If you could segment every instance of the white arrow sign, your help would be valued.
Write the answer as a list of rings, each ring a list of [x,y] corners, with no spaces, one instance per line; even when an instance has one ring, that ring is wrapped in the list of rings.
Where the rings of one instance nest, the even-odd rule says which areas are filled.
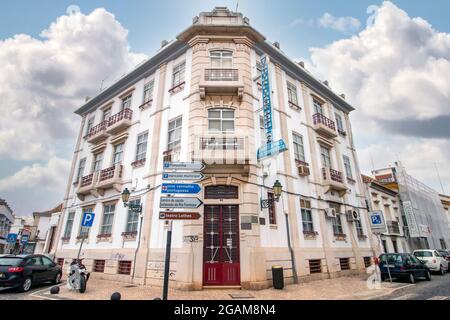
[[[202,171],[205,167],[205,165],[201,162],[164,162],[163,166],[165,171],[166,170],[177,170],[196,171]]]
[[[165,180],[201,180],[205,177],[202,173],[198,172],[191,172],[193,173],[185,172],[174,172],[170,173],[163,173],[162,177],[164,181]]]
[[[203,203],[200,199],[191,197],[192,198],[183,198],[165,197],[161,197],[160,200],[160,208],[168,209],[169,208],[191,209],[195,209],[201,206]]]

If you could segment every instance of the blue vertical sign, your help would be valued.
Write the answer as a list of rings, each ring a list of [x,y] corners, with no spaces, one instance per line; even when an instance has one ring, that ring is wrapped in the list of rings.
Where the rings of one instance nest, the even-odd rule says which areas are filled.
[[[282,139],[274,143],[273,138],[273,115],[271,103],[271,91],[269,77],[269,61],[268,57],[264,56],[261,59],[261,63],[262,67],[261,74],[262,91],[263,99],[264,126],[266,135],[266,144],[259,148],[257,152],[257,157],[258,161],[264,158],[270,157],[278,154],[287,150],[287,145]]]

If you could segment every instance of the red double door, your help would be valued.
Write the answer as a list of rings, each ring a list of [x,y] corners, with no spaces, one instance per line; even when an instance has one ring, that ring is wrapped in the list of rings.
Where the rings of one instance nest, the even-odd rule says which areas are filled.
[[[204,244],[203,259],[204,263],[203,272],[203,283],[205,286],[212,285],[240,285],[240,266],[239,243],[239,217],[238,206],[232,205],[227,205],[223,206],[217,205],[209,205],[204,207]]]

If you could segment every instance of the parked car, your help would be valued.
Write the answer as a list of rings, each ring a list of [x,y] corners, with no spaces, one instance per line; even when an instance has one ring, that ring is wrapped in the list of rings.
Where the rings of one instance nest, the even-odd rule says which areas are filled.
[[[436,250],[448,261],[450,261],[450,252],[447,250],[439,249],[441,250]]]
[[[41,255],[9,255],[0,257],[0,287],[13,287],[18,289],[23,292],[29,291],[33,285],[46,282],[51,282],[57,285],[61,280],[62,271],[61,267],[45,256]]]
[[[388,253],[380,255],[379,262],[379,266],[381,273],[381,280],[383,281],[389,278],[389,272],[392,278],[399,278],[407,280],[411,283],[415,283],[417,278],[424,278],[429,281],[431,280],[431,275],[430,271],[427,266],[415,257],[414,255],[406,253]]]
[[[415,250],[413,253],[417,258],[425,263],[431,271],[438,272],[442,275],[444,275],[447,271],[448,273],[448,262],[437,250],[429,249],[425,249],[421,250]]]

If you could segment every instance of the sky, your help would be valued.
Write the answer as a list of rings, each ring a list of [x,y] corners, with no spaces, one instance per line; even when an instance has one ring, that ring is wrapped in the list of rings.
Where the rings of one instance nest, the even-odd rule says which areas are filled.
[[[322,80],[329,80],[332,89],[346,94],[348,101],[357,109],[350,115],[362,172],[367,174],[374,168],[386,167],[398,160],[402,161],[409,173],[441,193],[450,193],[450,23],[447,14],[450,10],[450,0],[425,1],[409,0],[387,2],[358,0],[332,1],[293,0],[285,1],[240,0],[237,9],[248,17],[252,26],[265,35],[268,41],[279,42],[283,51],[292,58],[304,60],[307,68]],[[109,85],[159,48],[162,40],[172,40],[192,23],[192,18],[202,11],[210,11],[215,6],[224,5],[235,11],[238,1],[188,0],[145,1],[141,0],[84,0],[80,1],[50,0],[32,1],[17,0],[0,4],[0,107],[4,114],[0,119],[0,197],[6,199],[17,215],[29,215],[34,211],[43,211],[55,207],[64,197],[77,132],[80,121],[72,112],[82,104],[84,97],[96,95],[102,83]]]

